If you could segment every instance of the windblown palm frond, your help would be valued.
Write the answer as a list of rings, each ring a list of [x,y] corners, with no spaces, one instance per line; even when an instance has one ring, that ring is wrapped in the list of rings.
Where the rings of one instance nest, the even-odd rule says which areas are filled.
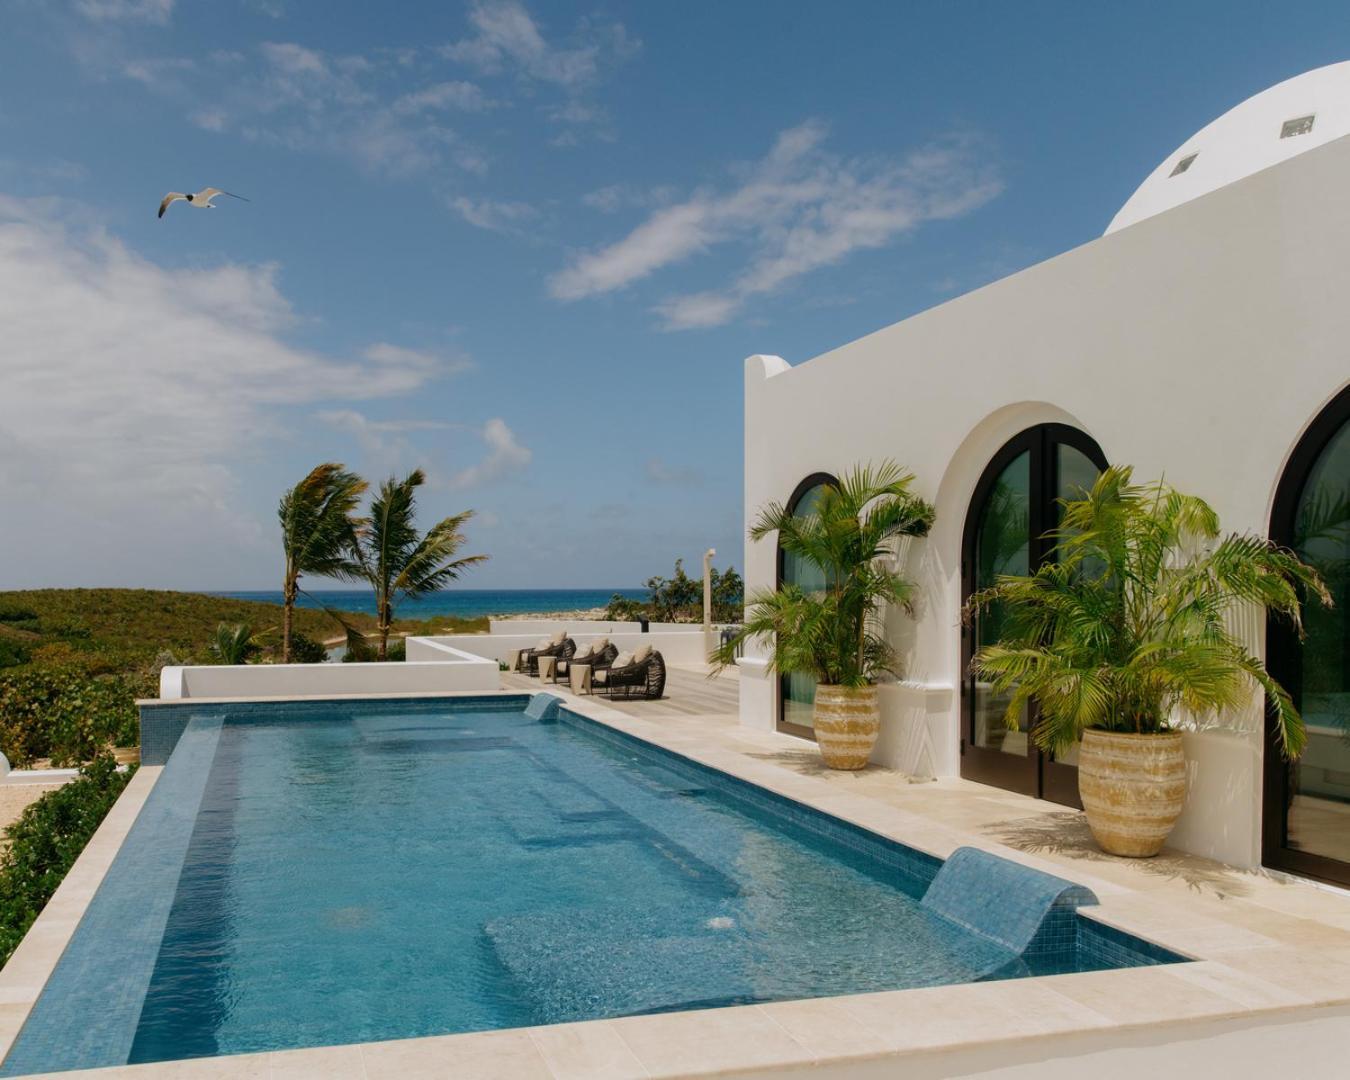
[[[209,642],[209,650],[212,656],[218,663],[228,665],[238,665],[246,663],[260,652],[261,648],[254,639],[253,627],[246,623],[232,624],[218,624],[215,634]]]
[[[824,683],[854,687],[866,685],[895,667],[894,651],[872,624],[884,603],[909,609],[914,586],[885,563],[900,538],[927,535],[933,520],[933,507],[910,491],[914,478],[893,462],[859,466],[824,488],[809,513],[795,514],[782,503],[767,503],[748,533],[756,542],[776,533],[781,550],[815,568],[825,584],[821,589],[808,591],[794,584],[752,594],[742,630],[713,654],[715,664],[729,666],[746,640],[772,642],[771,668],[784,673],[807,673]]]
[[[415,527],[416,489],[425,483],[425,475],[419,468],[402,480],[391,478],[381,484],[371,503],[368,518],[359,531],[357,551],[362,574],[375,591],[379,637],[378,656],[381,661],[387,657],[387,641],[395,604],[400,598],[425,596],[446,586],[474,566],[487,560],[487,555],[456,556],[466,540],[462,526],[474,516],[471,510],[443,519],[422,536]]]
[[[1199,715],[1243,707],[1259,686],[1271,704],[1284,754],[1297,757],[1307,737],[1292,700],[1229,628],[1235,615],[1244,610],[1268,611],[1289,620],[1301,633],[1301,600],[1305,595],[1330,605],[1331,597],[1317,572],[1288,551],[1260,537],[1236,534],[1221,537],[1218,516],[1203,500],[1177,492],[1163,483],[1136,485],[1129,467],[1107,468],[1082,500],[1062,500],[1061,526],[1051,533],[1057,556],[1029,575],[1006,575],[969,599],[967,615],[996,605],[1002,617],[1001,641],[978,651],[971,671],[1010,699],[1004,719],[1015,728],[1024,705],[1034,698],[1041,710],[1033,736],[1044,749],[1064,751],[1089,727],[1145,733],[1165,730],[1177,708]]]
[[[366,482],[337,463],[326,463],[316,467],[298,484],[283,495],[278,506],[285,558],[283,586],[283,662],[290,662],[293,608],[299,592],[299,580],[305,573],[344,579],[361,577],[361,568],[355,557],[355,531],[361,522],[354,516],[359,500],[367,487]]]

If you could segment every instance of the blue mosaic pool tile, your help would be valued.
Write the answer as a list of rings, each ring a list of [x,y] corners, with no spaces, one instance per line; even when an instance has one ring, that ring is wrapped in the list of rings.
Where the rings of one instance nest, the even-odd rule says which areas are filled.
[[[221,732],[222,715],[192,718],[179,741],[179,750],[158,781],[0,1069],[0,1077],[125,1064],[143,1004]],[[70,1016],[80,1016],[80,1024],[70,1025]]]
[[[1190,958],[1152,942],[1134,936],[1096,920],[1079,916],[1076,920],[1076,949],[1080,965],[1087,969],[1097,969],[1154,965],[1187,962]]]
[[[625,752],[660,762],[670,772],[693,783],[690,792],[705,789],[759,812],[768,814],[831,848],[837,855],[841,848],[861,859],[882,864],[899,873],[906,880],[900,883],[912,895],[920,897],[942,865],[942,859],[899,843],[733,776],[699,764],[683,756],[563,708],[558,713],[559,719],[577,726],[593,737]]]
[[[555,719],[563,700],[560,695],[547,692],[539,692],[532,695],[525,710],[525,714],[528,718],[536,720],[550,720]]]
[[[971,931],[1001,944],[1017,954],[1061,952],[1074,949],[1076,908],[1083,904],[1097,904],[1097,898],[1088,888],[976,848],[962,847],[953,852],[931,883],[922,901],[925,907]]]

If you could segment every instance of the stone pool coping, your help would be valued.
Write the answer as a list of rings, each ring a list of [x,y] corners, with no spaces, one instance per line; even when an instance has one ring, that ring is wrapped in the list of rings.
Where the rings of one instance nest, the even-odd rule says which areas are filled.
[[[1130,878],[1130,873],[1095,874],[948,825],[746,752],[746,733],[633,717],[592,700],[557,692],[567,708],[585,717],[940,858],[967,844],[1091,887],[1102,903],[1080,914],[1198,959],[1190,963],[812,999],[537,1027],[46,1074],[70,1078],[264,1078],[501,1077],[578,1078],[736,1075],[887,1066],[905,1060],[988,1050],[1008,1053],[1051,1035],[1064,1050],[1089,1039],[1097,1048],[1169,1032],[1179,1036],[1338,1014],[1350,1004],[1350,900],[1298,885],[1279,911],[1233,898],[1226,911]],[[0,976],[0,1048],[7,1052],[150,792],[161,769],[143,765]],[[521,691],[478,691],[413,697],[521,697]]]

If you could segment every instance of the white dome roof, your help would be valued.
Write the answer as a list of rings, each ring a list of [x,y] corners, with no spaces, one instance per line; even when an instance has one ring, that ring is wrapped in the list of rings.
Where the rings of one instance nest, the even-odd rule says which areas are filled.
[[[1206,194],[1318,146],[1350,134],[1350,60],[1313,70],[1278,84],[1242,102],[1199,131],[1165,159],[1135,191],[1106,229],[1107,234]]]

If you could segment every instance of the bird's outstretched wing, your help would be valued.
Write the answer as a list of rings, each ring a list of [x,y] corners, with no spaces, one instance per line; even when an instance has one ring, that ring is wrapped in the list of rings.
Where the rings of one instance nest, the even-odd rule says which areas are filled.
[[[178,192],[169,192],[164,198],[159,206],[158,217],[162,218],[170,204],[177,200],[186,200],[186,195]]]
[[[208,201],[218,195],[223,195],[237,199],[241,201],[252,201],[246,198],[224,190],[209,187],[199,193],[202,198]]]

